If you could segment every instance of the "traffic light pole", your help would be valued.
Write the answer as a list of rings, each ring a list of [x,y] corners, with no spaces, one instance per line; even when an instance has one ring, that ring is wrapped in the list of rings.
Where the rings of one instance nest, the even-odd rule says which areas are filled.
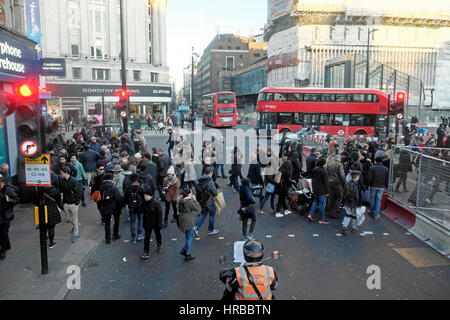
[[[123,0],[120,0],[120,6],[121,36],[121,49],[122,57],[121,55],[122,63],[122,72],[121,70],[122,78],[122,90],[127,90],[126,69],[126,60],[125,35],[125,31],[124,10],[124,4]],[[129,99],[127,99],[127,117],[123,118],[123,131],[128,134],[128,125],[129,121],[128,117],[129,113]]]
[[[48,263],[47,246],[47,242],[46,238],[47,228],[45,216],[45,209],[44,192],[42,187],[37,187],[38,201],[39,201],[38,205],[39,225],[40,242],[41,262],[41,272],[43,275],[48,274]],[[40,133],[41,139],[40,146],[44,152],[42,153],[48,152],[46,142],[45,122],[41,110],[39,110],[39,117],[41,124],[40,129]]]

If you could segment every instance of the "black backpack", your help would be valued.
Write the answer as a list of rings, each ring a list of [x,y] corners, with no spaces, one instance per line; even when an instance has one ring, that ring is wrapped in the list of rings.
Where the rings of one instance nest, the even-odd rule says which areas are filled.
[[[142,207],[143,202],[142,195],[142,188],[140,187],[132,191],[131,191],[129,200],[129,204],[128,204],[131,210],[140,210]]]
[[[104,187],[103,185],[101,192],[101,197],[102,201],[106,201],[108,202],[114,200],[114,196],[113,189],[112,187]]]
[[[210,191],[207,184],[207,180],[199,180],[198,183],[196,190],[196,198],[198,202],[199,202],[201,206],[204,206],[208,200],[209,199]]]

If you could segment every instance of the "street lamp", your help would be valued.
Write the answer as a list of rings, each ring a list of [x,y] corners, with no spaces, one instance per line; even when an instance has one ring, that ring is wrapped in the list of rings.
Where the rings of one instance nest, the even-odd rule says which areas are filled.
[[[194,103],[195,99],[194,94],[194,62],[195,64],[194,58],[197,57],[198,59],[199,55],[194,52],[194,47],[192,47],[192,58],[191,69],[192,67],[191,76],[191,111],[194,115]]]
[[[366,80],[365,87],[368,88],[369,88],[369,81],[370,63],[370,34],[375,32],[379,30],[380,29],[374,29],[370,30],[370,25],[368,28],[368,34],[367,51],[367,55],[366,74]]]

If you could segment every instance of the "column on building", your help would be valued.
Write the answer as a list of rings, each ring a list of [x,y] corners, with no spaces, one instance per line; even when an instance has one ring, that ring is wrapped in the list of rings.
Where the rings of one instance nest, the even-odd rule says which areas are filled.
[[[161,57],[160,34],[160,24],[159,20],[160,2],[159,0],[154,0],[151,2],[152,8],[152,37],[153,41],[152,45],[153,59],[153,65],[160,65],[161,63]]]

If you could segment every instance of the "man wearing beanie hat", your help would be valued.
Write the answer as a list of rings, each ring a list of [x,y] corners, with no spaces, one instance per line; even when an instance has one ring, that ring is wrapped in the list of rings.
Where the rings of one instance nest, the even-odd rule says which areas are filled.
[[[161,249],[162,245],[162,238],[161,234],[162,222],[162,208],[160,202],[154,199],[154,191],[150,188],[144,185],[143,190],[144,197],[143,212],[143,227],[145,232],[144,245],[144,254],[139,257],[143,260],[149,259],[150,240],[153,229],[155,232],[156,239],[157,245],[157,252],[159,253]]]

